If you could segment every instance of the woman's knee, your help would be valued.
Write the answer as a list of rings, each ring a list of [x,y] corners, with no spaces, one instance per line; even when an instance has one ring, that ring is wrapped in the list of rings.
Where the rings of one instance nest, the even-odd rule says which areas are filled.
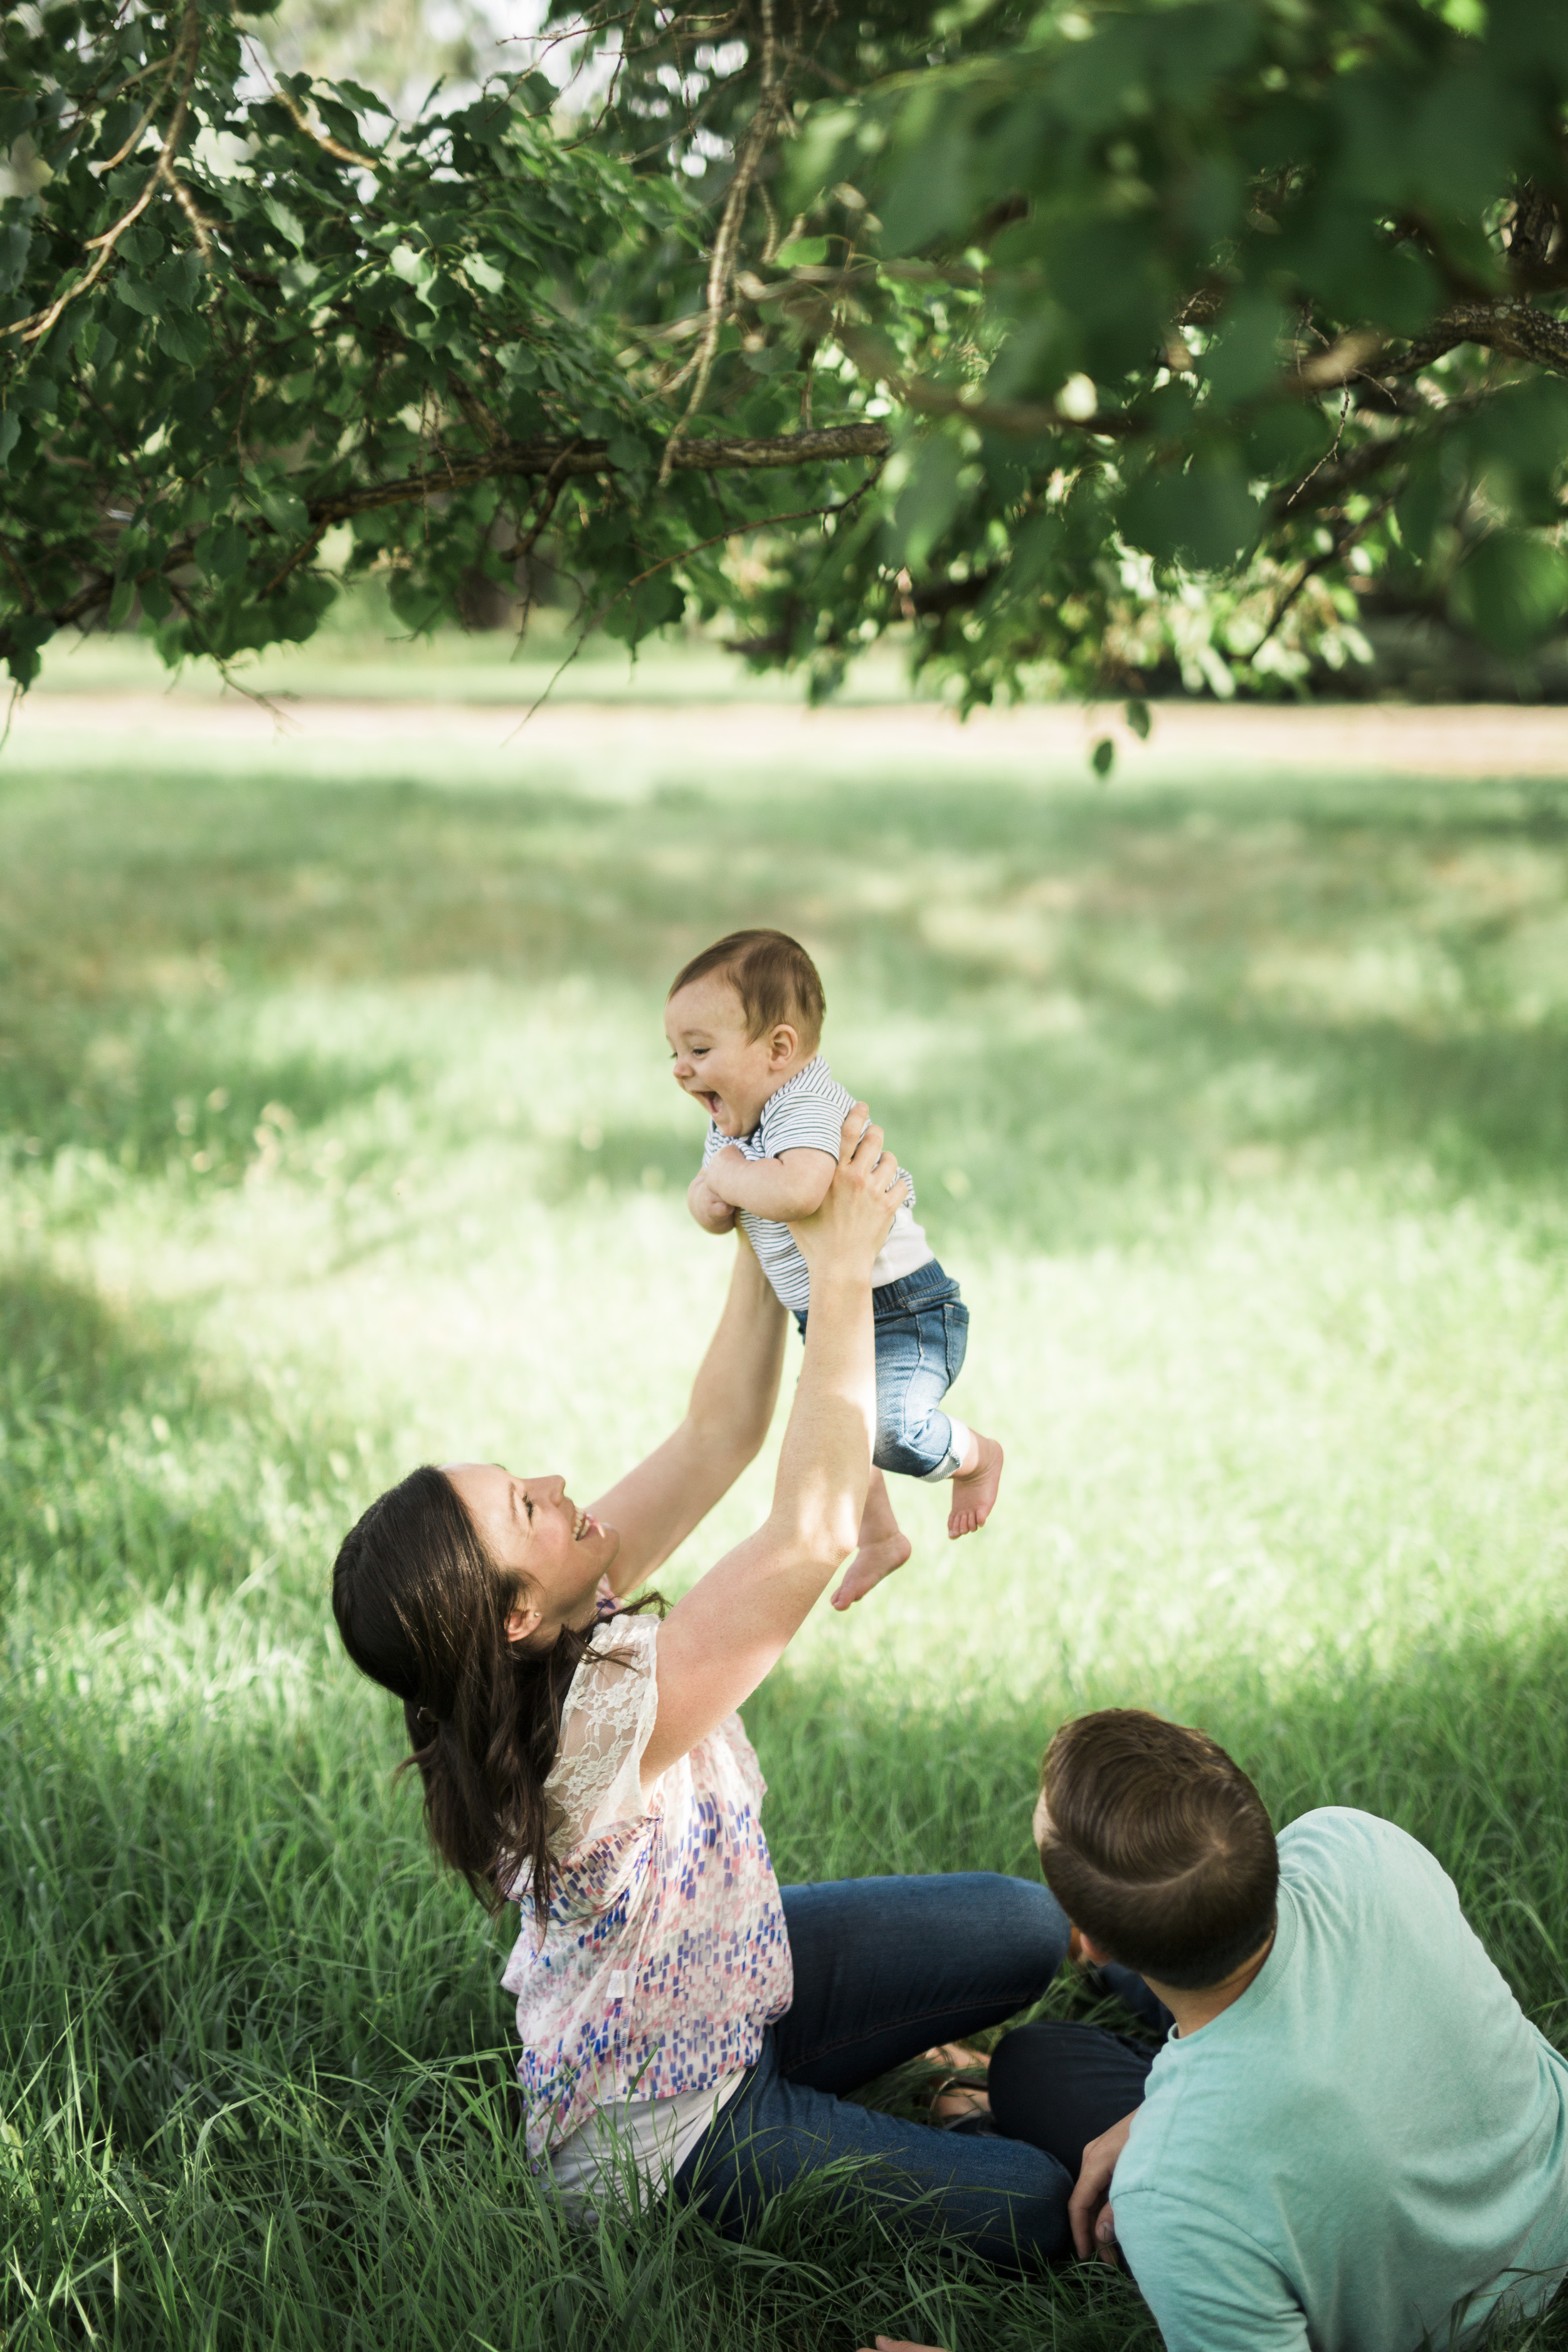
[[[1054,1976],[1067,1957],[1072,1927],[1059,1902],[1045,1883],[999,1873],[965,1874],[965,1882],[975,1888],[973,1933],[984,1937],[988,1948],[1034,1956],[1047,1957],[1046,1978]]]
[[[956,1939],[1027,1982],[1047,1983],[1066,1957],[1071,1928],[1060,1904],[1043,1883],[993,1872],[905,1875],[787,1885],[780,1893],[793,1949],[798,1938],[804,1952],[818,1938],[834,1950],[857,1933],[874,1933],[879,1939],[923,1938],[936,1948]]]

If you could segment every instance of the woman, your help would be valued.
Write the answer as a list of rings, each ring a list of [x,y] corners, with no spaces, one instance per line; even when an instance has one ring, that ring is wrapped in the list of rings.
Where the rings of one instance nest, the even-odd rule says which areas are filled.
[[[819,1212],[793,1229],[811,1271],[812,1311],[769,1517],[659,1620],[620,1604],[677,1548],[762,1446],[777,1393],[786,1318],[742,1237],[726,1307],[679,1429],[584,1513],[556,1477],[519,1478],[494,1464],[420,1469],[378,1500],[344,1541],[334,1573],[334,1611],[356,1664],[402,1698],[434,1844],[493,1910],[517,1900],[523,1927],[502,1981],[517,1995],[529,2147],[578,2211],[618,2180],[636,2200],[674,2191],[732,2231],[790,2179],[847,2156],[876,2160],[873,2189],[919,2228],[952,2230],[998,2259],[1065,2252],[1070,2179],[1050,2157],[1023,2143],[902,2121],[838,2098],[938,2041],[1000,2022],[1039,1996],[1064,1956],[1069,1930],[1047,1889],[987,1874],[777,1888],[758,1817],[764,1786],[734,1708],[763,1681],[855,1545],[868,1479],[875,1406],[869,1272],[906,1188],[862,1104],[846,1120],[839,1172]]]

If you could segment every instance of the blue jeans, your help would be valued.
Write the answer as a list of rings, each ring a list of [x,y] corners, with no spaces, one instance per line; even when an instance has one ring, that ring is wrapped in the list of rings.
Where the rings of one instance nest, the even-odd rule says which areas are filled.
[[[952,1475],[963,1445],[953,1446],[954,1424],[941,1404],[963,1365],[970,1318],[957,1285],[934,1259],[904,1278],[872,1289],[876,1359],[877,1428],[872,1461],[879,1469],[934,1481]],[[795,1310],[804,1338],[809,1310]]]
[[[1044,1885],[991,1873],[844,1881],[782,1889],[795,1980],[791,2010],[768,2029],[762,2055],[733,2098],[677,2172],[672,2189],[731,2236],[742,2236],[769,2200],[794,2181],[847,2158],[861,2161],[833,2192],[838,2203],[875,2201],[907,2233],[954,2235],[998,2263],[1057,2259],[1071,2251],[1067,2210],[1079,2163],[1026,2139],[952,2130],[870,2111],[842,2097],[935,2043],[1001,2023],[1040,1996],[1066,1955],[1069,1927],[1058,1903]],[[1074,2098],[1074,2128],[1088,2121],[1078,2148],[1138,2104],[1150,2058],[1092,2027],[1065,2026],[1058,2069],[1066,2084],[1092,2076],[1089,2096]]]

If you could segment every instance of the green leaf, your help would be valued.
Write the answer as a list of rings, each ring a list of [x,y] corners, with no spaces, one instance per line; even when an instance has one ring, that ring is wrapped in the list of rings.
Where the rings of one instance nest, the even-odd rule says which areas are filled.
[[[969,145],[954,128],[920,141],[889,188],[882,205],[883,248],[890,257],[917,250],[962,221],[969,203]]]
[[[25,93],[7,92],[0,95],[0,144],[8,147],[37,120],[37,107],[32,97]]]
[[[648,467],[652,462],[652,455],[647,443],[634,434],[623,428],[610,437],[606,446],[606,455],[611,464],[619,468],[633,470]]]
[[[1510,157],[1518,152],[1529,134],[1519,96],[1482,68],[1480,59],[1471,57],[1442,77],[1423,101],[1414,123],[1411,148],[1417,189],[1427,204],[1448,215],[1475,211],[1507,191]]]
[[[1265,292],[1246,289],[1234,299],[1220,322],[1215,341],[1204,359],[1201,369],[1215,404],[1226,410],[1256,396],[1276,381],[1280,373],[1280,346],[1287,329],[1286,312],[1275,298]]]
[[[0,470],[5,470],[21,431],[21,418],[14,408],[0,411]]]
[[[1152,719],[1147,700],[1135,698],[1126,703],[1124,715],[1129,728],[1142,740],[1147,741],[1151,731]]]
[[[830,241],[824,236],[795,238],[787,242],[778,249],[774,258],[779,266],[784,268],[822,265],[827,260]]]
[[[122,258],[132,261],[144,270],[151,270],[163,257],[166,249],[165,239],[150,222],[144,218],[135,222],[121,237],[119,250]]]
[[[1213,457],[1183,470],[1153,470],[1134,486],[1122,503],[1121,528],[1130,543],[1165,562],[1176,561],[1197,572],[1226,569],[1256,543],[1260,521],[1259,509],[1237,465]]]
[[[16,221],[0,227],[0,294],[7,294],[21,282],[25,273],[31,243],[31,234],[26,223]]]
[[[210,346],[208,329],[199,317],[186,315],[164,317],[156,329],[156,342],[167,355],[190,366],[199,366],[207,355]]]
[[[888,531],[889,561],[916,572],[924,566],[934,546],[951,525],[960,505],[962,455],[955,442],[945,435],[934,434],[914,446],[910,474],[899,494]]]
[[[1094,743],[1090,755],[1090,765],[1094,773],[1102,780],[1109,776],[1115,760],[1115,744],[1110,737],[1101,737]]]
[[[1394,509],[1405,551],[1417,565],[1429,560],[1437,530],[1452,515],[1456,499],[1455,488],[1445,480],[1437,457],[1433,454],[1414,462]]]
[[[121,268],[113,280],[113,292],[123,305],[143,316],[157,318],[161,306],[155,289],[143,278]]]
[[[792,154],[786,146],[784,173],[791,205],[804,207],[844,166],[843,150],[855,134],[861,119],[856,106],[829,101],[811,110]]]
[[[198,256],[193,251],[188,250],[172,257],[158,268],[153,280],[163,311],[171,309],[188,310],[196,299],[201,284],[201,268]]]
[[[302,537],[310,526],[308,513],[303,500],[294,491],[282,488],[275,488],[263,492],[258,499],[258,503],[268,522],[283,536],[293,538]]]
[[[1456,575],[1453,601],[1457,616],[1483,641],[1504,654],[1522,653],[1540,641],[1568,609],[1568,556],[1546,540],[1514,530],[1499,530],[1481,540],[1468,554]]]
[[[17,614],[7,623],[7,634],[12,644],[6,663],[16,684],[25,688],[36,679],[41,667],[40,649],[56,633],[57,625],[48,614]]]
[[[247,533],[231,520],[216,524],[196,541],[194,560],[209,577],[227,581],[244,572],[248,557],[249,542]]]
[[[485,291],[498,296],[505,290],[507,282],[504,271],[482,255],[470,255],[464,257],[463,267],[466,275]]]

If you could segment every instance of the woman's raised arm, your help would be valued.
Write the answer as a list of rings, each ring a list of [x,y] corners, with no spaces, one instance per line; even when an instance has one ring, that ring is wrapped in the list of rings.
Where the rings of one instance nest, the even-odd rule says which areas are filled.
[[[593,1516],[620,1534],[620,1548],[609,1571],[609,1582],[617,1594],[628,1593],[655,1571],[724,1494],[762,1447],[770,1427],[781,1378],[786,1317],[742,1233],[737,1234],[735,1264],[724,1307],[694,1383],[686,1416],[669,1437],[590,1507]]]
[[[811,1290],[805,1362],[781,1453],[772,1511],[762,1528],[713,1567],[678,1603],[658,1633],[658,1713],[641,1770],[645,1789],[746,1697],[768,1673],[856,1542],[868,1482],[875,1423],[875,1370],[870,1290],[871,1267],[907,1189],[892,1155],[883,1154],[881,1129],[867,1125],[865,1106],[855,1106],[845,1124],[839,1169],[819,1210],[791,1226],[810,1270]]]

